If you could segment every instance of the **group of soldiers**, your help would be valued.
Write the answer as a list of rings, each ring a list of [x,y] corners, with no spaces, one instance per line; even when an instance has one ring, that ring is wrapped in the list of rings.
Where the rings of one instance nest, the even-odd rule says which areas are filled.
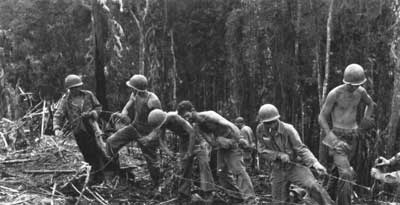
[[[178,191],[179,201],[184,204],[190,202],[194,159],[198,161],[200,184],[204,200],[212,200],[216,187],[210,165],[210,150],[216,151],[218,184],[226,189],[227,195],[246,204],[257,204],[258,199],[245,165],[244,159],[250,159],[251,167],[255,167],[259,156],[271,164],[272,199],[274,204],[286,204],[289,199],[289,185],[294,184],[307,190],[310,197],[319,204],[352,204],[352,186],[355,176],[352,164],[359,148],[357,143],[362,139],[359,133],[360,129],[370,129],[373,125],[372,117],[374,102],[362,86],[367,81],[363,69],[359,64],[350,64],[344,71],[343,83],[329,92],[321,110],[318,120],[325,133],[322,143],[327,146],[335,168],[331,174],[336,176],[327,191],[315,178],[310,168],[315,169],[318,174],[327,174],[327,170],[302,141],[294,126],[280,120],[279,110],[273,104],[265,104],[260,107],[257,118],[259,122],[254,135],[250,127],[244,125],[244,119],[238,116],[233,123],[214,111],[197,111],[192,103],[186,100],[177,104],[176,111],[168,112],[163,111],[160,100],[155,93],[149,91],[146,77],[142,75],[134,75],[125,84],[132,89],[132,94],[122,111],[111,116],[128,123],[107,138],[96,122],[101,111],[101,105],[92,92],[82,89],[82,79],[76,75],[68,75],[65,80],[65,86],[68,90],[61,99],[53,120],[55,135],[61,137],[65,118],[72,126],[73,134],[86,162],[92,166],[91,182],[101,182],[110,174],[117,174],[120,169],[118,153],[120,149],[134,140],[143,153],[153,184],[153,190],[158,191],[162,177],[160,171],[160,155],[156,152],[159,147],[168,155],[174,155],[167,145],[166,130],[172,131],[179,139],[179,154],[181,171]],[[365,103],[366,108],[361,122],[357,123],[357,107],[361,102]]]

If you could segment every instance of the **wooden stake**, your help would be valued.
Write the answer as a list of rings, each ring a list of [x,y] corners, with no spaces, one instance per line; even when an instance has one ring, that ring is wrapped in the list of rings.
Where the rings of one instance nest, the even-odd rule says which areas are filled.
[[[22,171],[25,173],[40,174],[49,174],[64,173],[74,173],[77,171],[73,170],[26,170]]]
[[[22,163],[36,160],[34,159],[26,158],[28,159],[20,159],[10,160],[0,161],[0,164],[9,164],[18,163]]]
[[[41,131],[41,135],[40,137],[42,138],[44,134],[44,126],[45,120],[44,122],[45,118],[46,103],[46,100],[43,100],[42,114],[42,118]]]

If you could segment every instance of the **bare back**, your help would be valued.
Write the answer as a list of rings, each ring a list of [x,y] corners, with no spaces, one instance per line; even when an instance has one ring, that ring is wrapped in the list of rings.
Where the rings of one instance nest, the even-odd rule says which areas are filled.
[[[216,137],[225,135],[231,131],[235,134],[229,137],[237,138],[239,137],[235,135],[240,135],[240,130],[232,123],[217,113],[213,111],[204,111],[199,113],[198,112],[199,118],[198,123],[200,128],[203,132],[208,133],[212,133]]]

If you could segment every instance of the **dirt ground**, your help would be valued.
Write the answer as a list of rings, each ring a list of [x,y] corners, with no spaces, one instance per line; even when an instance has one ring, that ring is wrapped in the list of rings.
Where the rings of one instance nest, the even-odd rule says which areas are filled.
[[[61,138],[48,135],[41,137],[32,138],[18,149],[4,148],[4,144],[0,143],[0,203],[9,205],[16,204],[49,204],[53,205],[60,204],[80,204],[176,204],[176,187],[178,168],[178,159],[163,155],[161,163],[163,178],[160,193],[155,195],[151,190],[151,180],[147,171],[146,164],[139,149],[133,144],[121,150],[120,162],[127,176],[111,181],[111,183],[88,186],[85,182],[87,175],[88,167],[78,149],[74,139],[71,135]],[[269,176],[267,172],[250,172],[257,195],[260,199],[260,204],[269,204],[271,200]],[[231,204],[221,188],[219,186],[214,204]],[[194,173],[194,185],[192,193],[196,193],[199,189],[198,184],[198,174]],[[391,204],[387,202],[375,202],[371,204]],[[364,199],[357,204],[367,204]],[[193,204],[202,204],[194,199]]]

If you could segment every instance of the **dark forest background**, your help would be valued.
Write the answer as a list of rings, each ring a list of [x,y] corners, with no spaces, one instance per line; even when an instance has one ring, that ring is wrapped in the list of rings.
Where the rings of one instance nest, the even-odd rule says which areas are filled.
[[[103,0],[0,0],[0,47],[1,65],[4,75],[1,82],[0,117],[19,118],[18,105],[21,92],[34,92],[34,100],[39,101],[39,90],[49,85],[55,102],[64,91],[63,84],[65,76],[72,73],[82,75],[87,89],[93,90],[107,111],[119,111],[128,99],[130,90],[125,84],[131,75],[138,73],[146,75],[150,81],[150,89],[160,97],[164,110],[173,110],[177,102],[186,99],[192,100],[199,110],[214,110],[231,120],[240,115],[244,117],[249,125],[255,127],[258,108],[265,103],[274,103],[280,110],[283,121],[294,124],[309,147],[318,156],[319,150],[320,129],[317,120],[321,105],[328,91],[342,82],[344,68],[351,63],[358,63],[364,67],[368,80],[364,86],[377,104],[375,115],[377,128],[365,135],[368,158],[372,159],[378,154],[389,156],[400,150],[397,132],[400,104],[400,80],[398,2],[394,0],[138,0],[134,1],[122,0],[107,1]]]

